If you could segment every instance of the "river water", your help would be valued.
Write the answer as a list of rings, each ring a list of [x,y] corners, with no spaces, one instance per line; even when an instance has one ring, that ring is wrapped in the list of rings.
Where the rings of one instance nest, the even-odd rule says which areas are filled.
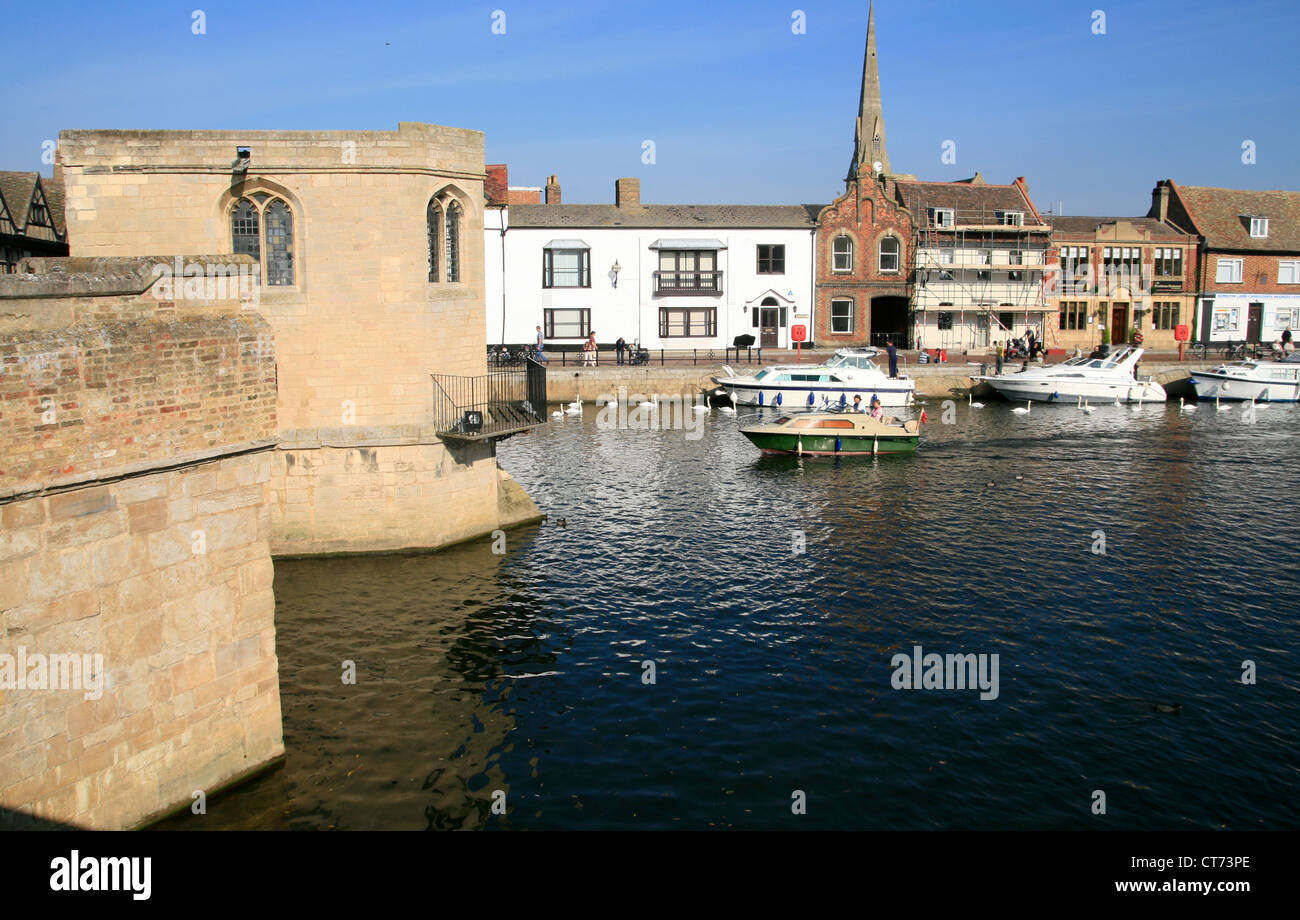
[[[1034,828],[1231,829],[1295,827],[1300,821],[1299,523],[1293,505],[1300,474],[1300,410],[1275,404],[1244,422],[1241,410],[1100,407],[1092,414],[1041,404],[1024,416],[994,398],[981,410],[929,400],[921,449],[913,456],[807,459],[763,457],[738,433],[737,418],[711,413],[697,432],[601,429],[595,408],[500,444],[499,458],[551,518],[544,524],[510,531],[502,555],[488,538],[433,554],[276,561],[277,628],[287,760],[283,768],[162,826],[174,828]],[[998,655],[997,698],[973,689],[895,689],[895,657],[917,646],[925,653]],[[356,661],[357,684],[341,683],[342,660]]]

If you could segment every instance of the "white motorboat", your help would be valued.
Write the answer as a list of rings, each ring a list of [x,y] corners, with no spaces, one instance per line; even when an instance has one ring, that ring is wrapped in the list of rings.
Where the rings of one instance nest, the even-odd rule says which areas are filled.
[[[1293,353],[1280,361],[1252,360],[1223,364],[1211,371],[1191,371],[1191,382],[1200,400],[1283,402],[1294,402],[1300,400],[1300,353]]]
[[[1064,402],[1075,406],[1079,400],[1105,402],[1164,402],[1167,398],[1164,388],[1151,377],[1138,378],[1135,371],[1144,349],[1124,346],[1113,350],[1105,358],[1079,357],[1054,365],[1033,366],[995,376],[977,376],[972,379],[984,381],[1012,401]]]
[[[862,347],[838,349],[832,358],[820,365],[775,365],[766,367],[753,376],[737,376],[730,367],[724,367],[725,375],[714,376],[713,381],[738,405],[781,407],[786,409],[817,408],[851,403],[854,396],[861,396],[864,403],[869,405],[872,397],[878,397],[883,407],[905,407],[913,402],[916,381],[903,375],[892,379],[873,362],[880,349]]]

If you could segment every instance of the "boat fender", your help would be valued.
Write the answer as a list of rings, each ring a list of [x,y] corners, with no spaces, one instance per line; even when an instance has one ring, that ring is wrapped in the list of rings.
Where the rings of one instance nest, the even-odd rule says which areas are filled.
[[[808,404],[810,407],[814,405],[814,397],[812,392],[810,390],[808,397]]]
[[[1054,401],[1059,398],[1059,392],[1053,392],[1050,397],[1050,401]]]
[[[842,391],[841,393],[839,402],[842,407],[846,405],[847,401],[846,393]]]
[[[764,395],[762,391],[760,391],[758,397],[758,404],[761,408],[764,404]]]
[[[842,447],[842,443],[841,439],[838,435],[835,442],[835,450],[837,453],[841,451]]]
[[[797,440],[796,451],[797,455],[802,456],[803,451],[802,446],[802,439],[800,436]]]
[[[781,406],[783,399],[783,393],[778,392],[773,404],[775,406]]]

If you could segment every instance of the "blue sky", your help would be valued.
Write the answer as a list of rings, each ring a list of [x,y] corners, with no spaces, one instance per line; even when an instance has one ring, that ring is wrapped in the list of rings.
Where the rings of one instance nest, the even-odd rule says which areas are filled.
[[[557,172],[567,202],[611,202],[615,177],[640,176],[644,201],[666,203],[825,203],[841,192],[852,145],[867,15],[866,2],[516,2],[246,2],[120,3],[6,4],[3,21],[26,65],[6,71],[7,126],[0,143],[0,169],[41,169],[41,143],[66,128],[395,129],[398,121],[425,121],[485,131],[488,162],[507,162],[513,185],[538,185]],[[980,170],[990,183],[1025,175],[1037,204],[1072,214],[1143,214],[1156,180],[1247,188],[1300,188],[1300,58],[1295,45],[1300,8],[1291,0],[1044,3],[1040,0],[879,0],[876,17],[889,153],[893,169],[931,179],[960,179]],[[206,35],[190,31],[195,8],[206,13]],[[941,163],[943,141],[956,143],[956,164]],[[806,13],[806,34],[792,33],[792,11]],[[1256,164],[1241,163],[1244,140],[1255,142]],[[492,34],[494,10],[505,12],[505,35]],[[656,163],[642,163],[644,140],[655,141]],[[1105,34],[1093,34],[1093,10],[1105,12]]]

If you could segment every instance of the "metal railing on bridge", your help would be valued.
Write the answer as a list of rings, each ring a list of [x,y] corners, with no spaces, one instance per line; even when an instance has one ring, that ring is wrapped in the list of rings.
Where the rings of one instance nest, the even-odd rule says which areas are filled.
[[[545,366],[529,358],[522,367],[496,370],[480,376],[433,374],[434,424],[438,436],[445,439],[471,441],[498,439],[543,425],[548,421]]]

